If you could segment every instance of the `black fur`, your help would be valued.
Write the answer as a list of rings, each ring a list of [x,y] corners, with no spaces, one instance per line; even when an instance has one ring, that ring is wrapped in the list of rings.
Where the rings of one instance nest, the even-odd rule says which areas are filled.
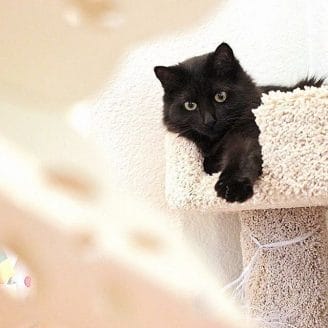
[[[243,69],[228,44],[222,43],[214,52],[189,59],[177,65],[168,67],[160,66],[155,67],[155,74],[162,84],[164,91],[164,112],[163,121],[169,131],[178,133],[182,136],[191,140],[197,145],[204,157],[204,171],[210,174],[222,171],[219,180],[215,186],[216,194],[230,202],[242,202],[253,196],[253,185],[262,172],[262,165],[261,148],[258,141],[259,131],[252,110],[260,105],[262,92],[267,92],[271,90],[280,90],[285,91],[308,85],[318,86],[322,84],[321,80],[310,79],[302,81],[295,86],[289,88],[277,86],[268,86],[258,87]],[[223,103],[215,101],[215,93],[225,91],[227,96]],[[189,111],[184,107],[185,102],[192,102],[197,103],[197,110]]]
[[[263,93],[267,93],[270,91],[281,91],[285,92],[292,91],[297,88],[304,89],[306,85],[307,86],[311,86],[318,87],[322,86],[323,83],[325,79],[324,78],[318,79],[314,77],[310,77],[312,78],[306,78],[302,80],[293,86],[288,87],[275,85],[263,86],[259,87]]]

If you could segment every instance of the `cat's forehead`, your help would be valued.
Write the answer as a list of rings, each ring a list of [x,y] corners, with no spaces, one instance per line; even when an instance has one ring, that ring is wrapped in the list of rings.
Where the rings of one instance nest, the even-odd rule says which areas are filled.
[[[181,67],[191,75],[195,77],[202,77],[205,73],[206,75],[206,70],[208,59],[208,54],[205,55],[197,56],[186,60],[181,63],[180,64]]]
[[[230,84],[230,79],[224,74],[217,74],[217,72],[211,63],[210,59],[211,53],[206,55],[198,56],[188,59],[178,65],[183,69],[186,78],[187,84],[196,85],[209,88],[211,87],[216,88],[214,87],[219,87],[223,85]]]
[[[199,94],[202,93],[206,94],[215,90],[219,89],[227,91],[232,87],[230,82],[223,76],[218,76],[211,71],[211,67],[209,67],[208,62],[208,55],[204,55],[202,56],[194,57],[185,61],[179,64],[181,68],[182,66],[185,76],[185,80],[181,88],[183,92],[184,91],[188,93],[195,93]]]

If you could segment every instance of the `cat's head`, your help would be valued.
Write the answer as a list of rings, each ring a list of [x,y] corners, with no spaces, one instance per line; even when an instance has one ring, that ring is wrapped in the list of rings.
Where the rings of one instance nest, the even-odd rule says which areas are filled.
[[[251,79],[243,69],[234,55],[232,50],[228,44],[222,42],[214,52],[201,56],[189,59],[177,65],[168,67],[162,66],[158,66],[154,68],[155,74],[162,84],[164,91],[164,123],[170,131],[181,133],[192,130],[209,137],[214,137],[221,134],[225,131],[239,118],[246,112],[259,105],[260,94],[256,86]]]

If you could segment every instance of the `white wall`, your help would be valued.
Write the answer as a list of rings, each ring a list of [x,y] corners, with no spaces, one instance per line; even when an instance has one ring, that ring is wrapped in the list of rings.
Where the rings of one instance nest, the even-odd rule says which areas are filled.
[[[219,3],[217,10],[210,19],[204,19],[204,23],[190,31],[181,32],[162,39],[150,42],[130,51],[123,60],[117,75],[108,85],[98,99],[93,109],[93,118],[91,124],[92,134],[111,156],[114,172],[115,188],[146,199],[155,206],[167,211],[164,195],[164,155],[163,142],[164,128],[161,123],[161,98],[162,92],[159,82],[155,79],[152,68],[156,65],[167,65],[176,63],[189,57],[211,51],[222,41],[229,42],[244,66],[259,83],[291,83],[311,72],[328,73],[328,37],[327,12],[323,15],[323,6],[327,9],[326,0],[319,1],[293,0],[232,0]],[[239,226],[236,216],[228,217],[222,214],[179,213],[187,234],[200,248],[201,255],[221,277],[225,281],[229,281],[238,274],[241,266],[239,243]]]
[[[309,71],[314,74],[320,75],[324,75],[328,78],[328,23],[327,19],[328,15],[328,1],[322,0],[316,0],[307,2],[308,21],[308,38],[310,46],[309,49]]]

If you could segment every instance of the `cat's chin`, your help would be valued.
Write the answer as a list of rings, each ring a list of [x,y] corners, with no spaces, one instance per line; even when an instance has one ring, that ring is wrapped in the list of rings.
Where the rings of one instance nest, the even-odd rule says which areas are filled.
[[[215,139],[221,136],[222,136],[222,131],[217,129],[205,129],[207,130],[203,129],[205,130],[197,130],[197,132],[211,139]]]

